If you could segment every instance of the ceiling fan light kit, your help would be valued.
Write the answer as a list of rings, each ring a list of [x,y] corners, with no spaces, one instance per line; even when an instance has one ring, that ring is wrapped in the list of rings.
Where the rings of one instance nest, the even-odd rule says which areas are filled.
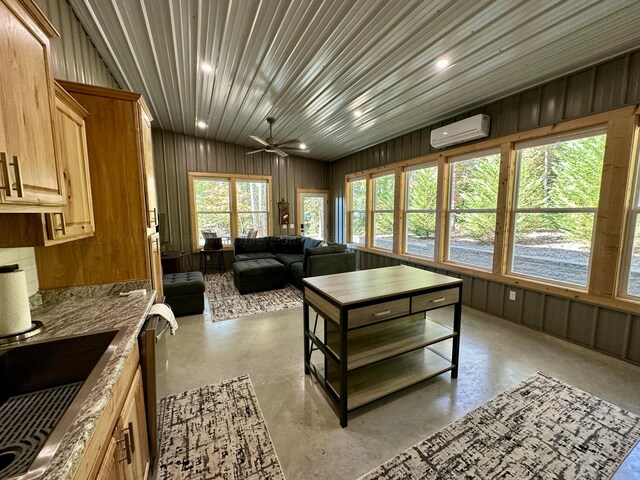
[[[267,117],[266,120],[269,125],[269,136],[265,139],[253,135],[249,135],[250,138],[262,145],[264,148],[248,152],[247,155],[251,155],[262,152],[273,153],[281,157],[288,157],[288,154],[282,149],[290,150],[294,152],[308,153],[309,151],[301,140],[297,139],[290,139],[279,143],[273,136],[272,130],[272,126],[277,120],[273,117]]]

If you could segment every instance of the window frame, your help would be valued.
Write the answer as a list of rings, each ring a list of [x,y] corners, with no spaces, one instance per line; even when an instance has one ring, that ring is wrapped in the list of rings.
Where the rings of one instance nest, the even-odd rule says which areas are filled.
[[[238,229],[240,222],[238,217],[242,214],[266,214],[267,222],[267,230],[270,231],[269,225],[271,223],[269,219],[270,211],[269,212],[270,198],[270,185],[268,181],[264,179],[251,179],[236,177],[234,181],[234,186],[236,209],[235,213],[237,225]],[[267,193],[266,204],[267,210],[262,211],[258,210],[253,211],[253,210],[244,211],[239,210],[237,203],[238,195],[237,184],[242,182],[249,183],[267,183]],[[239,231],[236,233],[240,233]]]
[[[347,232],[346,239],[347,243],[353,244],[362,247],[368,246],[369,237],[368,233],[369,217],[368,213],[369,183],[369,175],[358,175],[360,176],[347,177],[346,184],[347,182],[347,190],[348,196],[347,200],[348,204],[347,213],[348,211],[347,226]],[[352,209],[353,205],[353,197],[351,183],[355,181],[364,181],[365,187],[365,210],[356,210]],[[353,232],[352,228],[353,222],[353,212],[361,212],[364,216],[365,222],[364,239],[364,243],[353,243]]]
[[[640,301],[640,295],[633,295],[628,292],[629,283],[633,253],[635,235],[638,228],[638,222],[640,211],[640,149],[638,143],[638,139],[636,139],[632,152],[631,177],[631,191],[627,203],[624,223],[626,227],[623,242],[623,248],[618,276],[619,281],[617,295],[622,298],[631,300],[636,302]]]
[[[518,208],[518,201],[520,170],[520,157],[518,153],[522,149],[552,144],[599,135],[607,135],[606,124],[583,129],[565,132],[560,134],[546,136],[514,143],[513,147],[514,159],[514,183],[509,214],[509,228],[506,275],[559,286],[588,292],[591,276],[591,269],[593,261],[593,251],[598,211],[598,207],[558,208]],[[516,236],[516,219],[518,213],[530,214],[543,213],[556,214],[585,213],[593,213],[594,219],[590,242],[591,246],[587,268],[587,280],[584,286],[543,277],[538,277],[513,271]],[[602,182],[602,173],[599,181]]]
[[[493,213],[496,217],[497,223],[500,200],[500,175],[498,178],[498,189],[496,199],[496,209],[468,209],[452,208],[453,200],[453,189],[454,185],[453,176],[453,164],[498,154],[501,166],[503,160],[500,146],[494,147],[453,156],[447,157],[446,168],[448,169],[447,176],[447,195],[445,219],[446,223],[444,232],[444,238],[443,263],[480,271],[493,273],[493,266],[496,256],[496,247],[498,231],[497,224],[494,228],[494,236],[492,256],[492,266],[488,268],[484,268],[477,265],[454,261],[449,258],[450,254],[451,221],[452,215],[463,213]]]
[[[440,202],[441,192],[440,172],[441,164],[437,159],[428,162],[403,168],[403,172],[404,180],[403,184],[404,190],[404,198],[403,223],[402,230],[403,234],[402,249],[402,254],[413,256],[430,261],[437,261],[439,256],[438,247],[439,243],[438,239],[441,226],[440,223],[440,212],[438,206]],[[408,215],[411,213],[416,213],[435,214],[434,253],[433,257],[429,257],[413,253],[407,251],[408,239]],[[425,210],[420,209],[414,210],[409,208],[409,184],[407,179],[409,173],[419,170],[427,169],[428,168],[436,168],[436,204],[433,210],[429,209]]]
[[[272,235],[273,230],[272,205],[272,177],[263,175],[239,174],[231,174],[204,172],[188,172],[189,186],[189,205],[191,228],[191,248],[193,253],[200,253],[201,247],[199,241],[200,235],[197,229],[197,215],[204,212],[195,211],[195,197],[194,184],[196,180],[203,179],[223,179],[229,181],[230,189],[230,233],[229,244],[225,244],[223,248],[228,250],[233,248],[233,241],[239,236],[238,227],[238,217],[239,213],[255,213],[253,212],[239,212],[237,209],[237,198],[236,183],[239,181],[263,181],[267,183],[267,223],[268,235]],[[225,212],[212,212],[215,213],[227,213]]]
[[[398,193],[398,183],[395,169],[391,169],[380,172],[371,175],[369,180],[370,188],[371,203],[370,214],[366,217],[370,218],[370,230],[371,234],[369,240],[369,247],[380,251],[393,253],[396,242],[396,234],[398,226],[396,220],[396,210],[398,207],[396,200]],[[392,176],[394,180],[394,193],[393,197],[394,201],[394,206],[392,210],[376,210],[375,205],[375,183],[376,179],[387,176]],[[392,244],[391,248],[386,248],[375,245],[375,215],[378,213],[389,213],[393,216],[392,235]]]

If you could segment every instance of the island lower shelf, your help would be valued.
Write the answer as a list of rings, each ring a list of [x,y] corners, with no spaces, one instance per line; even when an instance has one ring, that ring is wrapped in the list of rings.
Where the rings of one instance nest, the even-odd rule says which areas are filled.
[[[348,375],[347,407],[349,411],[414,384],[453,369],[455,365],[436,352],[426,347],[350,371]],[[328,364],[327,380],[330,387],[336,395],[340,396],[339,376],[337,368],[332,368]]]

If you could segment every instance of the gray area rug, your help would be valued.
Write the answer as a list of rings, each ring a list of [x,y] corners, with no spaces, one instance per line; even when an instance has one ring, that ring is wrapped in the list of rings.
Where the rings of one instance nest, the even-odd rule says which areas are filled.
[[[240,295],[233,282],[233,272],[226,272],[218,275],[209,275],[205,276],[206,292],[210,304],[213,320],[218,321],[232,319],[264,312],[268,312],[302,306],[302,293],[294,287],[289,285],[282,289]]]
[[[161,400],[158,417],[160,445],[157,480],[190,479],[206,480],[211,479],[237,480],[244,479],[268,480],[285,479],[249,377],[245,375],[233,379],[166,397]]]
[[[363,476],[360,480],[388,479],[607,479],[612,476],[640,437],[640,417],[587,393],[572,387],[540,371],[511,390],[505,392]]]

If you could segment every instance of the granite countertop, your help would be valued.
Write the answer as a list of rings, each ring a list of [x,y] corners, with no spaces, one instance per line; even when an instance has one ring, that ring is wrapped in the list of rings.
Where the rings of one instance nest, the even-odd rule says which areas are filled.
[[[76,287],[68,289],[43,292],[35,303],[41,305],[32,310],[32,320],[42,321],[45,328],[42,333],[25,342],[32,342],[109,330],[124,329],[125,333],[117,349],[99,378],[87,399],[83,404],[41,479],[63,480],[72,478],[103,412],[155,298],[155,291],[149,291],[149,282],[127,282],[98,286]],[[118,293],[142,288],[148,290],[146,296],[122,297]]]

